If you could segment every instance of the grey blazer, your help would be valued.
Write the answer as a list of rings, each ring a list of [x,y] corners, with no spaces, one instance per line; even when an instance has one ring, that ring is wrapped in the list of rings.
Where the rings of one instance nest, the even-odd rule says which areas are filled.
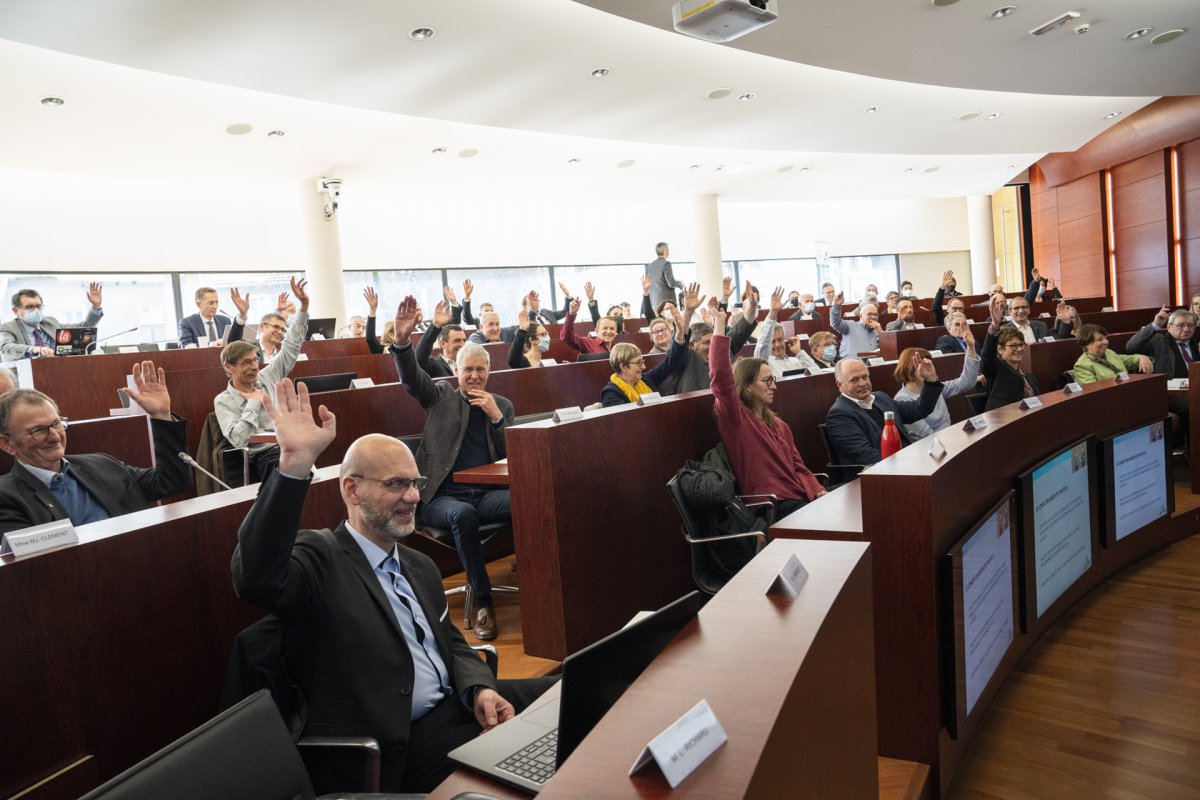
[[[669,299],[676,303],[676,288],[682,286],[682,282],[675,279],[670,262],[661,257],[646,265],[645,272],[651,279],[650,296],[651,308],[657,308],[662,301]]]
[[[0,360],[15,360],[30,357],[30,350],[35,344],[19,317],[0,325]],[[103,310],[89,308],[89,313],[81,324],[64,326],[54,317],[45,317],[38,327],[52,341],[55,331],[62,327],[96,327],[103,315]]]

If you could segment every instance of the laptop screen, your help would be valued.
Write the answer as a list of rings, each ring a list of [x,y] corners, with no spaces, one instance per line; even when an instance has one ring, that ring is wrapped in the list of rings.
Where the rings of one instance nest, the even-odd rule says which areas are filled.
[[[87,353],[89,347],[96,343],[97,327],[65,327],[56,329],[55,334],[55,356],[76,355],[82,355]]]

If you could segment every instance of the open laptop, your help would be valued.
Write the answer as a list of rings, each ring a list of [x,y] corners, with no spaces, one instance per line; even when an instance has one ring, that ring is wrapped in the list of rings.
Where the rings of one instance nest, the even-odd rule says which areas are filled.
[[[701,604],[699,592],[694,591],[567,657],[562,664],[562,680],[518,716],[450,752],[450,758],[498,780],[536,794],[632,683],[697,613]]]
[[[82,355],[87,353],[89,348],[96,343],[97,327],[63,327],[55,330],[55,356]]]

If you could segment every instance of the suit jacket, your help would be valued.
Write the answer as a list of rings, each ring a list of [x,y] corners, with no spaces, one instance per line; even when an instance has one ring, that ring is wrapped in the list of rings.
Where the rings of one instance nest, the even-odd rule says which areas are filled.
[[[1188,374],[1187,363],[1183,358],[1175,341],[1168,333],[1150,324],[1143,327],[1131,337],[1126,347],[1127,353],[1151,356],[1154,360],[1155,373],[1165,375],[1169,378],[1186,378]],[[1200,353],[1195,342],[1189,341],[1188,346],[1194,360],[1200,361]]]
[[[417,365],[431,377],[452,377],[453,373],[450,367],[441,356],[433,357],[432,353],[433,345],[437,340],[442,329],[431,324],[424,333],[416,346],[415,355]]]
[[[668,299],[677,302],[676,293],[676,288],[681,286],[683,282],[676,280],[673,274],[671,262],[660,257],[645,266],[645,273],[651,277],[650,301],[652,308],[657,308],[660,302]]]
[[[0,360],[16,360],[29,357],[29,351],[35,344],[19,317],[0,325]],[[57,329],[63,327],[93,327],[98,325],[103,315],[103,311],[94,309],[89,306],[89,311],[83,322],[76,325],[63,325],[54,317],[45,317],[38,327],[51,342],[53,347],[54,334]]]
[[[515,339],[516,331],[519,326],[514,325],[500,328],[500,336],[497,342],[510,343]],[[481,331],[477,330],[468,337],[468,341],[475,343],[482,344],[497,343],[495,342],[490,342],[486,339]]]
[[[195,313],[181,319],[178,324],[179,334],[179,342],[181,347],[199,344],[199,338],[208,336],[207,328],[200,314]],[[233,321],[225,315],[217,314],[214,318],[218,338],[224,337],[227,329]]]
[[[309,481],[292,479],[275,472],[262,484],[258,497],[238,531],[239,541],[232,560],[233,585],[238,596],[279,616],[285,627],[284,666],[307,700],[306,735],[352,735],[376,737],[382,750],[386,788],[397,786],[403,776],[411,722],[411,696],[414,680],[412,658],[405,638],[370,564],[343,522],[335,531],[298,530]],[[469,647],[449,616],[439,572],[429,557],[398,544],[398,560],[432,628],[438,649],[450,672],[453,690],[466,702],[470,687],[498,687],[488,668]],[[460,702],[454,696],[442,702]]]
[[[934,348],[946,354],[955,353],[966,352],[966,349],[960,341],[955,337],[947,333],[939,337]]]
[[[829,410],[826,417],[827,434],[836,451],[835,456],[840,464],[875,464],[881,460],[880,441],[884,427],[873,415],[845,396],[840,394]],[[893,412],[902,443],[906,446],[911,443],[902,423],[910,423],[924,418],[934,411],[943,389],[942,382],[924,382],[918,401],[896,400],[879,391],[874,392],[874,405],[884,412]]]
[[[1025,399],[1025,393],[1023,377],[1029,382],[1035,395],[1040,392],[1035,376],[1031,373],[1023,373],[1013,368],[997,356],[997,339],[989,332],[985,338],[983,347],[980,353],[981,363],[981,370],[988,382],[988,397],[985,410],[991,410]]]
[[[420,446],[416,454],[416,462],[421,473],[430,479],[421,496],[422,501],[428,503],[435,497],[443,482],[449,477],[467,429],[471,406],[455,386],[445,381],[434,383],[426,372],[418,367],[412,346],[395,347],[390,347],[403,387],[420,403],[427,415]],[[499,425],[488,424],[488,448],[493,462],[506,457],[505,432],[515,417],[512,402],[499,395],[493,395],[504,418]]]
[[[131,466],[105,454],[67,455],[71,470],[78,481],[112,517],[146,509],[153,502],[181,492],[190,485],[190,469],[178,458],[178,453],[187,450],[186,421],[176,416],[170,421],[150,419],[156,466],[148,469]],[[47,486],[16,461],[8,475],[0,476],[0,533],[69,518],[67,512]]]
[[[1050,335],[1049,329],[1045,323],[1037,319],[1030,319],[1029,324],[1038,342]],[[1005,323],[1002,327],[1009,327],[1016,328],[1017,326],[1011,321]]]

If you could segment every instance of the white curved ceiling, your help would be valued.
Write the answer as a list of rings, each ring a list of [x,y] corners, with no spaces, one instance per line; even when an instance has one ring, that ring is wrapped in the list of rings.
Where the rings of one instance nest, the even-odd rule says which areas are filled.
[[[4,0],[0,13],[0,167],[177,180],[287,181],[330,172],[362,185],[406,191],[565,194],[646,199],[714,192],[731,199],[758,200],[957,196],[991,192],[1047,151],[1076,149],[1112,123],[1104,114],[1128,115],[1165,92],[1147,77],[1130,77],[1150,55],[1094,66],[1077,94],[1061,94],[1066,83],[1047,80],[1041,94],[956,87],[977,80],[947,66],[973,49],[980,85],[1020,85],[1022,42],[935,51],[919,34],[932,16],[984,8],[975,0],[940,9],[912,0],[784,3],[779,22],[738,41],[745,44],[768,33],[793,45],[787,58],[705,43],[577,3],[560,0],[404,0],[254,0],[105,0]],[[816,29],[811,20],[851,5],[887,29],[890,44]],[[631,16],[653,7],[670,17],[669,1],[593,2]],[[790,61],[816,41],[843,39],[818,65]],[[1198,70],[1161,79],[1162,87],[1196,83]],[[241,121],[255,126],[247,136],[228,136],[224,128]],[[406,34],[416,27],[434,27],[434,38],[415,42]],[[64,96],[65,106],[47,109],[37,102],[44,95]],[[1189,53],[1190,35],[1160,48]],[[883,13],[892,5],[915,9],[910,18]],[[1112,82],[1138,94],[1096,90]],[[722,86],[733,92],[713,101],[706,94]],[[895,76],[868,76],[891,63]],[[588,77],[599,66],[611,70],[605,79]],[[963,123],[958,116],[975,110],[982,116]],[[1196,6],[1200,3],[1161,2],[1153,6]],[[930,80],[948,71],[957,79]]]

